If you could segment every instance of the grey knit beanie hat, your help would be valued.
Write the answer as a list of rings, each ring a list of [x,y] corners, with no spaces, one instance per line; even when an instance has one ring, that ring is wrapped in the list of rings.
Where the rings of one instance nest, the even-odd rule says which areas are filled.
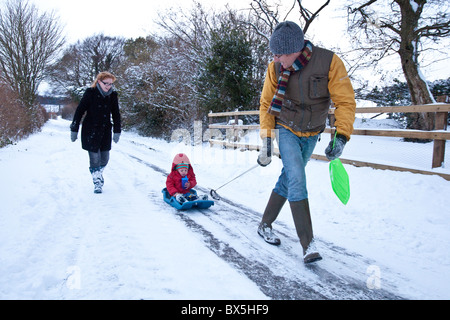
[[[296,23],[290,21],[286,21],[278,24],[275,29],[270,39],[269,44],[270,49],[273,54],[289,54],[301,51],[304,46],[304,34],[302,30]]]

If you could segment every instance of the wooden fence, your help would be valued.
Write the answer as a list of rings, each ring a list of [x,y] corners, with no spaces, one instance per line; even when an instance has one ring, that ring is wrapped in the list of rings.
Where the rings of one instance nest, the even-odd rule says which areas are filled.
[[[446,131],[447,127],[448,117],[450,110],[450,104],[434,104],[432,105],[424,105],[384,107],[356,108],[356,113],[396,113],[400,112],[405,113],[415,112],[435,114],[435,130],[431,131],[411,130],[389,130],[367,129],[354,129],[352,136],[355,135],[410,138],[425,139],[434,140],[433,151],[433,155],[431,167],[436,168],[441,167],[444,161],[445,153],[445,142],[450,139],[450,132]],[[236,137],[239,131],[244,130],[258,130],[260,125],[239,125],[239,116],[259,116],[259,110],[254,111],[244,111],[213,113],[209,113],[209,129],[226,129],[229,137]],[[450,181],[450,174],[441,173],[434,171],[420,170],[353,160],[340,158],[343,163],[350,164],[359,167],[371,167],[377,169],[383,169],[401,171],[407,171],[415,173],[434,175],[438,175]],[[260,145],[245,144],[239,143],[237,138],[225,140],[209,139],[210,145],[221,145],[228,148],[238,148],[250,150],[260,150]],[[334,134],[334,108],[330,108],[329,113],[330,126],[325,129],[324,133],[330,133],[331,139]],[[218,117],[224,117],[234,120],[234,124],[214,124],[213,119]],[[313,154],[311,158],[321,160],[328,161],[326,157],[322,155]],[[274,155],[279,155],[277,148]]]

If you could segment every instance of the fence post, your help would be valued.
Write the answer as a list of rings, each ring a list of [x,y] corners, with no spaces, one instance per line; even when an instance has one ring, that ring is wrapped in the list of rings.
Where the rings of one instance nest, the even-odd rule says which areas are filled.
[[[433,151],[432,168],[436,168],[441,167],[444,161],[445,155],[445,148],[446,140],[434,140]],[[447,130],[448,112],[435,112],[435,130]],[[441,96],[437,97],[437,102],[447,102],[449,96]]]
[[[333,111],[333,113],[329,112],[328,115],[329,125],[331,129],[335,127],[335,116]],[[332,129],[331,132],[330,140],[333,140],[334,136],[334,133]],[[330,108],[334,108],[334,103],[332,103],[330,107]]]
[[[238,134],[239,134],[239,130],[237,129],[235,129],[233,133],[234,135],[234,142],[235,142],[239,141]],[[235,115],[234,122],[235,120],[234,124],[237,125],[238,125],[239,117],[238,115]]]

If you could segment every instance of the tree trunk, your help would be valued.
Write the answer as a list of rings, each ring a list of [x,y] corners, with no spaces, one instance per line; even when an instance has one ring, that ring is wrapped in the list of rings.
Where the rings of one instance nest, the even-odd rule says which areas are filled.
[[[413,105],[421,105],[434,103],[434,100],[424,79],[420,75],[417,64],[412,61],[413,57],[408,52],[402,54],[400,51],[402,66],[407,82]],[[409,129],[428,130],[434,130],[434,114],[426,113],[415,113],[409,115],[408,127]]]
[[[421,13],[427,0],[415,0],[417,7],[413,8],[411,4],[410,0],[395,0],[400,7],[402,16],[401,23],[401,40],[399,52],[403,71],[407,82],[413,105],[419,105],[430,104],[435,102],[426,82],[421,76],[419,69],[417,45],[419,38],[416,32]],[[430,130],[434,130],[434,114],[422,113],[409,114],[407,128],[411,129]]]

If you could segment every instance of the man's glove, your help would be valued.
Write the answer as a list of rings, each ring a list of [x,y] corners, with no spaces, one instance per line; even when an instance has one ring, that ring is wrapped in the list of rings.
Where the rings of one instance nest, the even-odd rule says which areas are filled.
[[[78,139],[77,138],[78,132],[72,131],[71,132],[71,141],[74,142]]]
[[[263,140],[263,144],[258,157],[257,162],[259,165],[264,167],[270,164],[271,162],[272,153],[273,145],[272,138],[268,137],[264,139]]]
[[[114,133],[113,137],[113,141],[116,143],[118,143],[119,139],[121,134],[119,133]]]
[[[343,151],[345,145],[347,141],[346,137],[340,134],[337,134],[335,139],[331,140],[328,146],[325,151],[326,156],[329,160],[333,160],[340,157]],[[334,148],[333,146],[334,143]]]

